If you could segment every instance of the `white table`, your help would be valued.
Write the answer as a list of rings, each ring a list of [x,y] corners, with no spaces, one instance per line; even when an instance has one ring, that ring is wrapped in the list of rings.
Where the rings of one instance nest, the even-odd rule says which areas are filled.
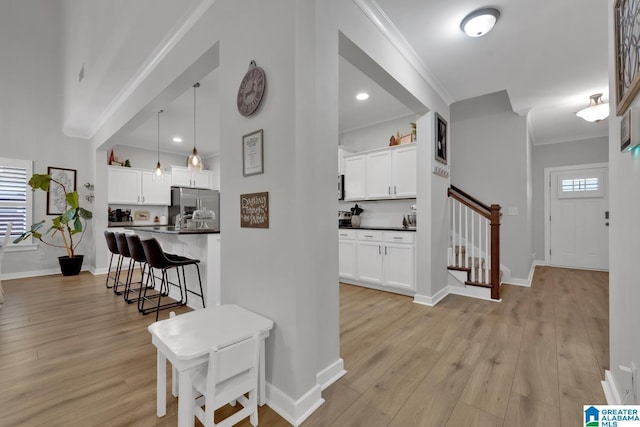
[[[178,386],[176,391],[176,377],[173,378],[172,387],[173,394],[179,396],[178,405],[178,427],[194,426],[194,398],[190,375],[186,371],[208,361],[209,351],[213,346],[225,344],[258,331],[261,342],[258,393],[258,404],[263,406],[265,397],[265,367],[264,342],[273,326],[273,321],[239,306],[230,304],[210,307],[179,315],[173,318],[155,322],[147,328],[152,335],[152,342],[157,348],[157,417],[166,415],[166,360],[168,359],[178,373]]]

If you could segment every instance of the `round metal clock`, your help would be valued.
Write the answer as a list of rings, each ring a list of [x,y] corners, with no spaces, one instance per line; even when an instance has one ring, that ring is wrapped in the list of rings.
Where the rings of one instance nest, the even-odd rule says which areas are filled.
[[[240,114],[246,117],[252,115],[258,107],[264,95],[266,83],[266,77],[262,68],[256,66],[256,62],[252,60],[250,64],[249,69],[242,80],[238,91],[237,100],[237,107]]]

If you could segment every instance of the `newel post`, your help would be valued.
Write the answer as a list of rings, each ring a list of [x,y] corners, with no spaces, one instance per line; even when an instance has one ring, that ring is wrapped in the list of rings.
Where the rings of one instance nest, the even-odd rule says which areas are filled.
[[[490,267],[491,271],[491,298],[497,300],[499,299],[500,281],[500,212],[501,206],[493,203],[490,207],[490,217],[491,239],[491,263]]]

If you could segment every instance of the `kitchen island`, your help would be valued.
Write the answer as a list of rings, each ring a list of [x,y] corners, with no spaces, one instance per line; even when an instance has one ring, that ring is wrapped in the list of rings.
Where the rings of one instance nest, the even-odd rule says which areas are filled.
[[[139,236],[141,240],[156,238],[165,252],[200,260],[200,271],[204,295],[207,308],[220,304],[220,232],[212,229],[178,228],[172,226],[140,226],[126,228]],[[185,267],[187,288],[199,293],[197,273],[195,267]],[[195,297],[191,294],[187,305],[195,309],[202,308],[200,297]],[[170,298],[180,300],[179,291],[174,287],[170,288]],[[175,272],[171,272],[170,281],[176,282]]]

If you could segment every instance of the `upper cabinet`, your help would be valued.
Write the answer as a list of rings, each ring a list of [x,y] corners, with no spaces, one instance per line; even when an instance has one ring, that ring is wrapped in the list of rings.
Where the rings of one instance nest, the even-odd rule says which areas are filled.
[[[154,205],[167,206],[171,204],[171,176],[165,174],[158,177],[151,171],[146,171],[122,167],[108,167],[107,174],[107,183],[108,203],[113,204]]]
[[[415,143],[410,145],[393,147],[352,155],[345,156],[345,200],[372,200],[406,198],[415,198],[417,194],[417,152]]]
[[[177,166],[171,165],[171,175],[172,179],[171,186],[178,187],[184,187],[208,189],[214,189],[215,180],[213,172],[208,170],[198,171],[189,171],[187,167]]]

